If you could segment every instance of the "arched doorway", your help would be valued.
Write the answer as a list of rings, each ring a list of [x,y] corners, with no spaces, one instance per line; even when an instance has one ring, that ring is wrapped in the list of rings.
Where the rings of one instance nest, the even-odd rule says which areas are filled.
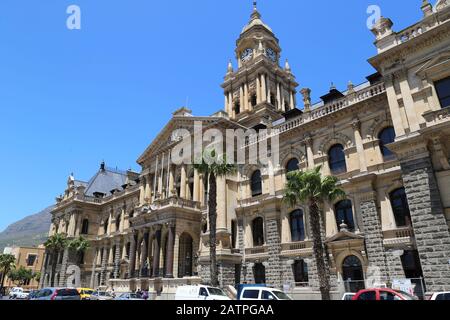
[[[188,277],[192,276],[193,272],[193,266],[192,268],[193,260],[193,239],[188,233],[184,233],[180,236],[179,243],[178,269],[178,278]]]
[[[344,282],[346,292],[357,292],[360,290],[365,289],[364,275],[362,265],[360,260],[356,256],[352,255],[345,258],[342,265],[342,274]]]

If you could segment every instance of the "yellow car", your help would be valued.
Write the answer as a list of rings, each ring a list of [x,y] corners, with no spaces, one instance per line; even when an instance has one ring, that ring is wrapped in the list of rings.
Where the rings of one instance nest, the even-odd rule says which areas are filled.
[[[81,299],[82,300],[89,300],[91,299],[91,295],[95,292],[95,290],[88,288],[77,288],[78,293],[79,292]]]

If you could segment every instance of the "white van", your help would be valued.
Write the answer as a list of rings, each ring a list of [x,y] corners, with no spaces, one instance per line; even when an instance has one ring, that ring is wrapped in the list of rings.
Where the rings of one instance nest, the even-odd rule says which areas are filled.
[[[195,286],[182,286],[178,287],[175,296],[175,300],[231,300],[225,293],[222,289],[212,287],[203,285],[199,285]]]
[[[247,286],[249,287],[244,286],[240,291],[238,295],[238,300],[277,300],[294,300],[288,295],[280,290],[263,286],[260,287],[256,286]]]

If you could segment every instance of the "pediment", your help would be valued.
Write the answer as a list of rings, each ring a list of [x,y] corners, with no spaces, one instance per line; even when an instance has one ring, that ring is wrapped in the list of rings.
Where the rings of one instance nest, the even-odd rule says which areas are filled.
[[[364,238],[364,236],[347,231],[340,231],[333,236],[328,238],[325,242],[328,243],[343,241],[359,240],[363,240]]]
[[[438,55],[424,64],[423,66],[419,68],[416,72],[417,75],[423,78],[424,77],[431,76],[442,71],[450,68],[450,50],[449,50],[442,52]]]

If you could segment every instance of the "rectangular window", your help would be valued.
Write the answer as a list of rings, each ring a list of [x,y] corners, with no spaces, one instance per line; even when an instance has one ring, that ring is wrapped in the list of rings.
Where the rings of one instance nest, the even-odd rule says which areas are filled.
[[[447,78],[439,81],[435,83],[435,86],[442,108],[450,107],[450,77]]]
[[[37,258],[37,255],[33,255],[35,254],[31,255],[28,255],[27,259],[26,263],[27,261],[27,266],[33,266]]]

